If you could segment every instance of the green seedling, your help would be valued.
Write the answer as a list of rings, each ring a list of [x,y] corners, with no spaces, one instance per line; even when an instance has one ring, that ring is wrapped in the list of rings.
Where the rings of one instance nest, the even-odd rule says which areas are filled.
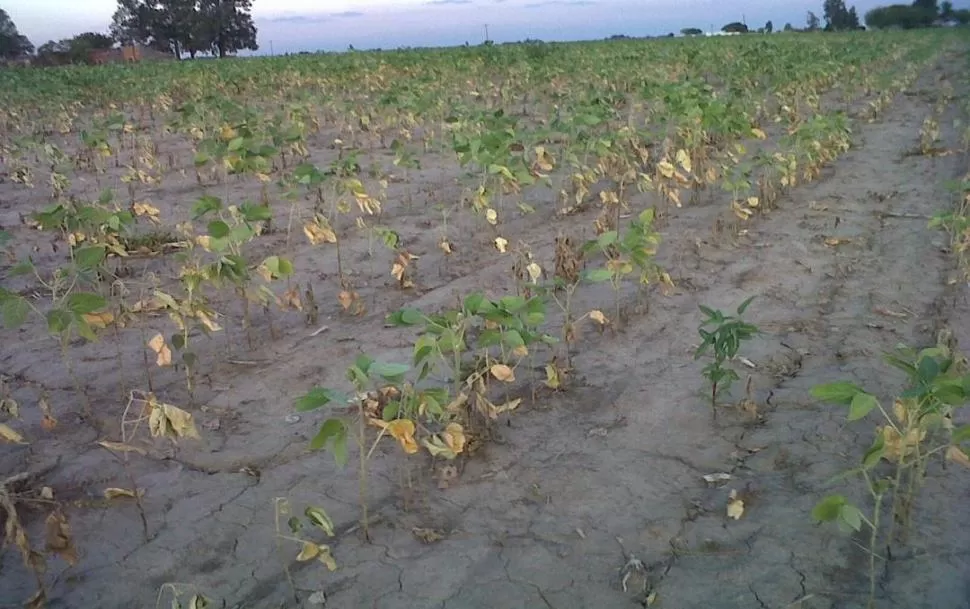
[[[729,391],[732,384],[740,379],[736,370],[728,365],[737,355],[742,344],[760,332],[756,326],[743,320],[742,316],[753,300],[753,296],[744,301],[736,310],[736,316],[727,316],[723,312],[701,305],[700,309],[707,317],[700,325],[698,329],[702,342],[693,355],[695,360],[710,353],[712,360],[702,371],[703,376],[708,379],[711,385],[710,399],[713,420],[716,420],[718,395]]]

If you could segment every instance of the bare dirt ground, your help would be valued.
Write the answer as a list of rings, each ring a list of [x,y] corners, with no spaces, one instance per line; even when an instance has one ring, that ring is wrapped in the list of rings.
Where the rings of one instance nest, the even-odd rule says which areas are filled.
[[[147,544],[133,503],[98,504],[104,487],[129,486],[117,461],[93,444],[100,432],[73,422],[80,407],[55,347],[40,332],[4,333],[0,366],[15,400],[34,404],[44,391],[59,414],[60,426],[44,443],[1,448],[0,472],[43,471],[42,482],[74,505],[69,514],[81,561],[74,569],[52,562],[50,607],[149,608],[166,582],[191,583],[221,607],[439,608],[626,608],[638,602],[621,589],[620,569],[632,553],[647,565],[661,607],[834,609],[865,606],[867,557],[848,536],[814,524],[809,513],[821,496],[836,489],[864,502],[857,486],[828,481],[853,465],[869,442],[872,422],[846,424],[843,410],[816,403],[808,393],[812,385],[846,378],[888,399],[903,380],[878,357],[898,343],[930,346],[940,328],[951,328],[962,347],[970,346],[970,289],[956,278],[945,234],[926,229],[927,218],[953,200],[944,185],[969,169],[964,153],[927,157],[912,153],[943,80],[956,81],[966,57],[954,54],[926,73],[875,122],[854,121],[854,147],[816,182],[796,188],[772,213],[753,219],[739,237],[710,230],[727,207],[719,198],[675,210],[664,227],[660,259],[679,287],[670,297],[652,296],[649,312],[632,316],[619,334],[584,334],[573,363],[578,375],[569,391],[524,404],[446,488],[438,488],[428,461],[413,459],[410,486],[402,485],[401,459],[374,457],[370,498],[375,521],[370,544],[358,535],[357,482],[352,467],[338,471],[329,456],[306,448],[320,421],[316,412],[293,418],[293,399],[314,385],[340,385],[346,364],[360,351],[391,362],[409,360],[411,332],[381,327],[382,315],[406,303],[430,311],[478,288],[498,296],[510,285],[509,259],[475,257],[472,226],[453,226],[458,259],[446,262],[437,255],[436,212],[420,205],[390,209],[395,227],[420,255],[417,296],[386,289],[384,267],[369,275],[366,238],[349,246],[368,313],[362,320],[343,317],[332,300],[324,302],[320,320],[330,329],[312,338],[298,317],[276,320],[286,335],[276,342],[259,326],[253,351],[237,329],[231,354],[222,335],[206,347],[207,379],[199,389],[201,443],[131,462],[148,517],[151,540]],[[879,578],[879,607],[970,608],[970,490],[964,470],[932,468],[918,509],[917,532],[904,552],[896,554]],[[754,364],[751,398],[760,406],[757,419],[728,411],[712,424],[699,363],[693,360],[700,304],[729,310],[753,294],[750,318],[766,332],[743,352]],[[299,599],[293,598],[274,539],[273,500],[277,497],[324,507],[338,524],[332,550],[340,568],[331,574],[316,563],[294,563],[292,545],[285,551]],[[141,368],[143,344],[137,336],[121,344],[127,369],[119,369],[115,351],[98,345],[76,346],[79,372],[99,412],[120,414],[127,375]],[[550,260],[555,234],[585,221],[541,212],[518,220],[505,236],[527,239],[537,259]],[[0,562],[0,606],[17,606],[34,591],[16,553],[7,551]],[[294,259],[304,278],[333,281],[333,254],[301,245]],[[433,202],[458,196],[452,175],[426,164],[416,195]],[[3,183],[0,224],[12,227],[26,195]],[[962,150],[954,119],[966,120],[955,102],[941,121],[945,148]],[[609,307],[613,296],[605,286],[583,292],[576,310]],[[192,180],[160,186],[172,195],[172,214],[188,214],[173,201],[191,200]],[[737,522],[724,513],[731,488],[744,492],[747,510]],[[174,373],[155,388],[177,402],[182,379]],[[26,408],[26,436],[40,436],[39,415]],[[726,486],[710,487],[701,476],[721,472],[734,476]]]

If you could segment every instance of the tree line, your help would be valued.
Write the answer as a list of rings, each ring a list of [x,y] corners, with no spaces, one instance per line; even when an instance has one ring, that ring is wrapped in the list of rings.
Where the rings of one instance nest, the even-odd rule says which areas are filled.
[[[951,1],[939,2],[935,0],[916,0],[910,4],[896,4],[874,8],[865,14],[865,19],[867,26],[881,29],[895,28],[912,29],[932,26],[940,22],[967,25],[970,21],[970,10],[966,9],[955,10]]]
[[[31,41],[21,34],[6,12],[0,8],[0,59],[9,60],[31,58],[45,64],[83,63],[91,61],[92,51],[107,50],[116,46],[137,44],[169,54],[179,59],[186,55],[193,58],[202,53],[222,58],[244,49],[259,50],[256,39],[257,31],[251,15],[252,0],[119,0],[107,34],[88,32],[66,39],[48,42],[35,49]]]
[[[865,13],[864,20],[867,27],[878,29],[889,29],[894,28],[909,29],[927,27],[943,24],[967,25],[970,21],[970,9],[954,9],[952,2],[948,0],[941,2],[937,0],[916,0],[910,4],[896,4],[875,8]],[[833,32],[863,29],[860,19],[855,7],[847,7],[844,0],[824,0],[822,18],[811,11],[807,12],[806,26],[801,29],[795,28],[788,22],[782,30],[786,32],[800,31],[805,32],[820,31]],[[742,22],[732,22],[722,27],[721,31],[728,33],[747,33],[755,31]],[[703,31],[698,28],[683,28],[680,33],[686,36],[694,36],[703,35]],[[768,21],[765,26],[756,30],[759,33],[773,33],[772,21]]]

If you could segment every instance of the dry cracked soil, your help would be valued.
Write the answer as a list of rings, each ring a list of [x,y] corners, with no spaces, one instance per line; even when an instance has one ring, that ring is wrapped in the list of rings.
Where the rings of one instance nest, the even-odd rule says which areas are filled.
[[[396,444],[384,446],[372,460],[370,542],[360,535],[355,468],[337,469],[329,455],[306,449],[322,414],[293,415],[293,399],[314,385],[339,384],[347,363],[360,351],[392,362],[409,359],[411,331],[382,327],[382,315],[405,303],[432,311],[477,288],[498,296],[510,285],[507,259],[475,255],[473,227],[458,225],[458,262],[435,260],[434,212],[400,208],[392,223],[422,258],[418,289],[406,296],[382,286],[384,274],[366,275],[366,238],[350,248],[369,310],[364,319],[348,319],[326,304],[320,318],[330,329],[311,337],[301,320],[281,321],[285,337],[272,341],[262,326],[251,351],[237,330],[233,349],[213,337],[197,415],[203,439],[171,453],[131,459],[132,473],[144,496],[150,539],[147,543],[133,502],[98,503],[104,487],[130,487],[118,461],[94,444],[100,433],[77,421],[78,399],[49,339],[5,333],[0,362],[12,396],[25,405],[45,395],[59,414],[60,427],[43,442],[0,449],[0,471],[30,471],[66,501],[80,560],[72,569],[53,559],[47,576],[51,609],[152,607],[163,583],[191,583],[218,607],[439,608],[629,608],[641,601],[622,589],[620,570],[631,555],[643,562],[659,608],[826,609],[865,607],[868,587],[866,553],[852,537],[813,522],[809,512],[821,497],[835,490],[866,504],[858,484],[830,480],[856,463],[871,439],[872,421],[846,423],[843,409],[817,403],[808,393],[816,383],[851,379],[888,400],[904,380],[878,357],[898,343],[928,346],[948,327],[962,346],[970,345],[970,289],[958,276],[945,233],[927,228],[927,219],[953,200],[945,185],[968,171],[966,154],[917,155],[920,128],[946,79],[961,91],[965,55],[951,54],[925,73],[873,122],[853,121],[853,147],[817,180],[792,190],[772,213],[752,219],[739,235],[711,232],[726,205],[705,200],[673,211],[662,226],[661,263],[673,273],[677,291],[651,297],[649,311],[633,314],[616,334],[585,332],[574,355],[574,381],[565,393],[544,392],[497,425],[493,440],[461,465],[459,477],[440,488],[430,462],[413,457],[406,477]],[[970,489],[966,470],[933,466],[920,499],[912,539],[878,570],[878,607],[955,609],[970,607]],[[749,316],[765,333],[744,346],[757,416],[725,408],[715,423],[704,401],[701,363],[693,360],[700,304],[730,310],[753,295]],[[293,560],[299,547],[287,542],[283,553],[293,581],[289,584],[275,539],[273,500],[285,496],[296,509],[312,503],[326,509],[337,525],[331,544],[338,570]],[[144,342],[122,343],[124,367],[110,348],[78,345],[77,366],[97,409],[118,413],[124,375],[140,368]],[[550,257],[555,236],[572,218],[555,218],[541,210],[513,228],[542,260]],[[0,606],[18,606],[34,589],[16,551],[6,551],[0,569]],[[943,147],[961,151],[959,94],[941,120]],[[295,256],[297,269],[333,269],[330,256],[308,246]],[[582,292],[577,308],[608,308],[613,295],[604,287]],[[6,185],[1,223],[10,226],[25,198]],[[726,516],[729,490],[741,491],[746,509],[738,521]],[[441,185],[444,168],[427,164],[414,181]],[[155,388],[176,395],[182,379],[174,374]],[[26,436],[40,436],[39,415],[27,413]],[[42,539],[42,519],[27,514],[28,532]],[[717,472],[733,477],[722,485],[707,484],[702,477]],[[192,186],[166,184],[175,200]]]

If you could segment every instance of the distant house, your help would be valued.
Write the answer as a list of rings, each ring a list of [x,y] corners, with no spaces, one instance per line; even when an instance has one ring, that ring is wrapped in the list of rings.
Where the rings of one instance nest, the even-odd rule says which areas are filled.
[[[134,63],[142,61],[154,61],[159,60],[174,59],[173,55],[142,45],[126,45],[119,48],[92,51],[89,56],[90,63],[97,65],[112,63]]]

